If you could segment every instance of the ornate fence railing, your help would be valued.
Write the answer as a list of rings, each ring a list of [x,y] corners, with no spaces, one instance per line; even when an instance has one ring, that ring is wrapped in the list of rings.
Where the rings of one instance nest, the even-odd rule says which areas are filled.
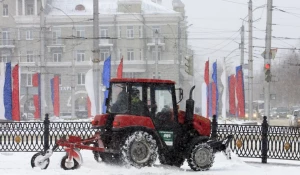
[[[55,145],[56,141],[64,136],[71,135],[75,135],[79,136],[83,138],[87,138],[95,134],[95,130],[91,129],[91,125],[90,122],[48,122],[47,125],[45,121],[43,122],[0,122],[0,152],[37,152],[45,149],[45,147],[51,148]],[[44,137],[45,133],[45,126],[48,126],[49,129],[47,134],[50,137]],[[64,150],[60,147],[55,151],[62,151]],[[44,141],[48,138],[48,140]]]
[[[230,144],[230,147],[234,153],[241,157],[256,158],[262,158],[263,163],[267,161],[267,158],[272,159],[300,160],[300,154],[299,150],[300,146],[300,128],[280,126],[269,126],[265,117],[262,125],[248,125],[226,124],[218,124],[214,118],[212,125],[212,138],[220,139],[225,137],[230,134],[234,135],[234,138]],[[0,122],[0,152],[36,152],[53,147],[58,139],[68,135],[77,135],[84,139],[90,137],[95,134],[96,130],[91,129],[91,125],[90,122],[50,122],[48,119],[43,122]],[[60,147],[55,151],[62,151],[64,150]]]
[[[300,160],[300,128],[295,127],[281,126],[269,126],[265,117],[262,124],[263,125],[248,125],[226,124],[219,124],[212,122],[214,132],[218,139],[224,138],[230,134],[234,135],[234,138],[230,144],[230,147],[234,153],[236,153],[239,157],[258,158],[262,158],[262,162],[266,162],[267,158],[272,159],[298,160]]]

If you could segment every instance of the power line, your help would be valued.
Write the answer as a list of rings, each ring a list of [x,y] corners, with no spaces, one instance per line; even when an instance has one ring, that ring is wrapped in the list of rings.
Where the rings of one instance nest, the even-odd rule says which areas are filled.
[[[242,3],[228,0],[221,0],[223,1],[232,3],[242,5],[248,5],[246,3]]]
[[[276,47],[272,47],[272,49],[276,49],[285,50],[300,50],[300,49],[294,48],[290,48]],[[252,47],[259,48],[265,48],[265,46],[254,46]]]

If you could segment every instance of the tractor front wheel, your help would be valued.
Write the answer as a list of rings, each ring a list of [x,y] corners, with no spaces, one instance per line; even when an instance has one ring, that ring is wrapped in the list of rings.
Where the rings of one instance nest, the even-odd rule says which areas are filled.
[[[192,169],[195,171],[204,171],[209,170],[212,166],[214,162],[215,154],[214,156],[213,149],[206,143],[197,143],[199,144],[192,145],[191,151],[189,153],[188,158],[187,160],[190,167]]]
[[[131,165],[137,168],[139,168],[147,166],[152,166],[155,161],[156,161],[157,155],[157,150],[158,150],[156,141],[151,134],[148,133],[143,131],[137,131],[127,136],[127,137],[124,142],[122,147],[121,148],[121,159],[124,164]]]

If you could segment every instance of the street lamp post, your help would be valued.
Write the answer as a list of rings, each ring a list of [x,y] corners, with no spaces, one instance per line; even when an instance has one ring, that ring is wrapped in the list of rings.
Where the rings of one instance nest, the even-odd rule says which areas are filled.
[[[157,29],[155,32],[155,49],[156,53],[155,68],[155,78],[158,79],[158,54],[159,56],[158,51],[158,36],[159,34]]]
[[[245,20],[248,16],[248,23],[249,33],[248,38],[249,42],[248,47],[249,45],[248,52],[248,100],[249,118],[252,119],[253,117],[253,107],[252,103],[253,99],[253,47],[252,49],[253,43],[253,22],[254,22],[252,18],[253,18],[253,12],[258,9],[266,7],[266,5],[259,6],[254,9],[252,9],[252,0],[249,0],[248,7],[248,15],[244,18],[241,20],[245,21]]]

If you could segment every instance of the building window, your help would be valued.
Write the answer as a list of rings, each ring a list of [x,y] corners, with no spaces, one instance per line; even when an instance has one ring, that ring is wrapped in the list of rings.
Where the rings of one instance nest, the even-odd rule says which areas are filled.
[[[154,49],[152,52],[152,57],[155,62],[156,59],[156,53],[157,53]],[[156,60],[160,61],[161,59],[161,52],[159,48],[158,53],[158,59]]]
[[[137,78],[137,73],[135,72],[124,72],[123,75],[125,78]]]
[[[21,32],[19,27],[17,33],[18,40],[21,40]]]
[[[26,15],[34,15],[34,8],[33,4],[27,4],[26,7]]]
[[[140,60],[143,60],[143,54],[142,49],[139,49],[139,52]]]
[[[119,57],[121,60],[122,56],[123,58],[122,49],[119,49]]]
[[[56,62],[61,62],[62,57],[62,53],[53,53],[53,61]]]
[[[85,73],[78,73],[78,77],[77,84],[80,85],[85,85]]]
[[[81,27],[80,28],[76,28],[76,37],[83,38],[85,37],[85,28]]]
[[[143,36],[143,30],[142,26],[139,26],[139,37],[142,38]]]
[[[33,30],[27,30],[26,33],[26,40],[33,40],[32,31]]]
[[[27,51],[27,62],[34,62],[34,56],[33,51]]]
[[[2,45],[11,45],[12,44],[10,40],[10,33],[8,29],[2,29],[2,32],[1,31],[0,33],[2,33],[2,41]]]
[[[118,28],[118,38],[121,38],[122,37],[121,33],[122,35],[122,29],[120,25]]]
[[[61,44],[61,38],[60,40],[61,34],[61,30],[59,29],[53,29],[52,34],[53,43],[54,45]]]
[[[1,57],[0,62],[7,63],[9,59],[9,55],[7,54],[2,54]]]
[[[153,72],[153,79],[161,79],[161,72],[158,72],[158,78],[156,78],[156,72]]]
[[[102,27],[100,30],[100,37],[108,37],[108,28],[106,27]]]
[[[134,30],[133,26],[128,26],[127,29],[127,38],[134,38]]]
[[[130,60],[134,60],[134,50],[132,49],[127,49],[127,59]]]
[[[160,35],[161,31],[160,26],[153,26],[152,29],[153,33],[153,37],[155,37],[155,33],[157,30]]]
[[[32,86],[32,74],[27,74],[26,78],[27,84],[27,86]]]
[[[3,4],[3,17],[7,17],[8,15],[8,4]]]
[[[109,57],[109,50],[107,49],[100,49],[100,55],[101,61],[105,61],[104,60]]]
[[[76,60],[77,62],[81,62],[85,61],[85,52],[82,50],[77,50],[76,55]]]
[[[80,4],[76,6],[75,9],[77,11],[84,11],[85,10],[85,6],[84,6],[81,4]]]
[[[59,77],[59,84],[61,87],[61,74],[54,74],[54,77],[57,76]]]

